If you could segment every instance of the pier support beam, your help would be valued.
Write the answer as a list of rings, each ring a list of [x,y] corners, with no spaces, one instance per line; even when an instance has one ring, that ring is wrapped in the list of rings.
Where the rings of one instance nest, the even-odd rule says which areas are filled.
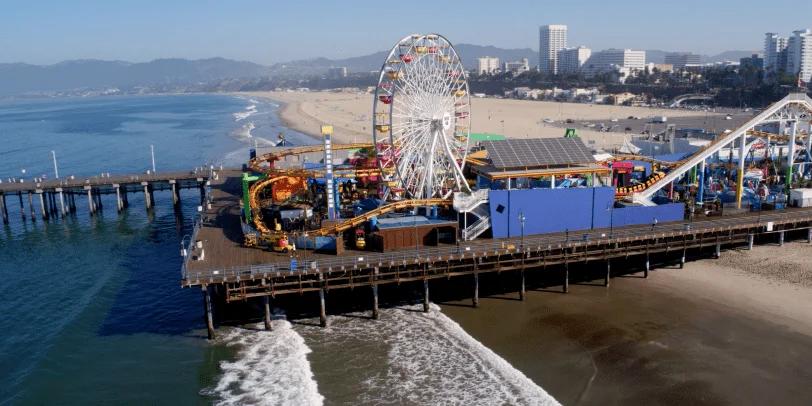
[[[568,293],[569,287],[569,267],[568,262],[565,262],[564,267],[565,265],[564,274],[564,279],[562,288],[562,292],[564,293]]]
[[[208,337],[211,340],[215,338],[212,310],[212,303],[209,290],[207,285],[203,285],[202,290],[204,298],[204,309],[207,327]]]
[[[649,274],[650,266],[650,255],[648,251],[648,249],[646,253],[646,258],[644,272],[644,278],[648,278]]]
[[[474,289],[472,301],[472,304],[475,308],[479,306],[479,279],[478,272],[475,268],[474,274],[473,272],[474,280]]]
[[[752,250],[753,249],[754,241],[754,234],[749,234],[748,237],[748,250]]]
[[[38,191],[38,195],[41,208],[41,215],[43,220],[48,220],[49,216],[48,214],[48,210],[46,207],[45,201],[44,194],[42,191]]]
[[[609,287],[610,283],[611,271],[611,260],[607,258],[606,268],[606,272],[604,280],[604,285],[605,287]]]
[[[264,315],[264,324],[265,330],[270,331],[272,330],[271,317],[270,304],[270,300],[268,296],[263,296],[262,301],[263,301]]]
[[[115,190],[116,194],[117,208],[117,212],[121,212],[124,208],[124,204],[121,196],[120,185],[118,184],[114,184],[113,186]]]
[[[325,302],[325,288],[323,284],[323,276],[319,273],[319,282],[321,286],[319,290],[320,310],[320,327],[327,327],[326,305]]]
[[[715,251],[714,255],[715,259],[719,259],[721,255],[721,243],[717,241],[716,245],[715,246]]]
[[[93,196],[92,187],[88,186],[84,186],[87,193],[88,206],[89,212],[91,216],[95,214],[96,213],[96,209],[94,200]]]
[[[784,245],[785,235],[785,231],[780,231],[779,234],[779,246],[783,246]]]
[[[809,228],[807,231],[807,243],[812,244],[812,228]]]
[[[9,223],[8,214],[6,203],[6,198],[5,194],[0,194],[0,211],[2,214],[3,221],[4,225]]]
[[[423,299],[423,312],[428,314],[429,310],[429,284],[428,279],[424,278],[423,281],[424,292]]]
[[[64,218],[67,214],[67,212],[65,204],[65,197],[62,188],[57,188],[56,190],[58,194],[59,198],[60,209],[61,217],[63,217]]]
[[[519,300],[524,301],[526,296],[525,283],[525,272],[523,268],[521,271],[520,269],[520,283]]]
[[[147,182],[142,182],[142,185],[144,189],[144,198],[146,209],[149,210],[152,208],[152,195],[150,192],[149,183]]]
[[[33,197],[31,192],[29,190],[28,195],[28,202],[32,221],[36,221],[36,215],[33,202]]]
[[[18,191],[17,193],[19,200],[19,202],[21,217],[24,221],[26,217],[25,211],[22,194],[22,192]]]
[[[179,205],[180,201],[179,188],[177,187],[176,180],[170,180],[169,182],[171,185],[171,191],[173,200],[173,204],[176,208]]]
[[[377,277],[379,271],[377,267],[373,271],[372,281],[371,288],[372,286],[373,302],[372,315],[372,319],[376,320],[379,319],[379,306],[378,292]]]

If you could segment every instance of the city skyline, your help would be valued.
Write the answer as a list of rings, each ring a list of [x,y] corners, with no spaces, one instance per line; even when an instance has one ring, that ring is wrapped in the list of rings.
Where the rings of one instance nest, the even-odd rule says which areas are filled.
[[[336,59],[368,54],[390,48],[392,39],[414,32],[440,31],[454,42],[538,50],[538,30],[541,25],[557,23],[569,25],[569,46],[586,45],[595,50],[611,48],[652,49],[714,54],[729,50],[761,50],[764,32],[788,32],[810,26],[807,15],[812,14],[812,5],[779,0],[762,7],[742,7],[732,0],[707,4],[693,0],[672,4],[655,4],[634,0],[610,7],[591,1],[574,4],[540,4],[524,1],[509,1],[496,4],[482,1],[450,2],[446,6],[457,11],[454,18],[439,24],[429,19],[404,18],[415,13],[412,7],[388,4],[386,13],[382,14],[379,3],[363,0],[349,6],[323,2],[305,2],[274,4],[254,0],[225,3],[184,0],[166,4],[151,0],[113,4],[97,0],[72,5],[54,0],[35,3],[12,0],[6,4],[0,18],[0,62],[17,62],[49,64],[72,59],[100,59],[139,62],[172,57],[198,59],[218,56],[267,64],[319,57]],[[793,13],[768,12],[792,8]]]

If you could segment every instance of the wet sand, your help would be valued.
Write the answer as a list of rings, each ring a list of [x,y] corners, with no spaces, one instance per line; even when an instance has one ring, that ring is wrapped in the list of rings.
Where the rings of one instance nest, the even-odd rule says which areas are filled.
[[[613,278],[608,289],[597,283],[572,284],[569,294],[546,291],[529,291],[525,302],[518,301],[513,293],[482,298],[478,309],[470,308],[470,300],[454,301],[441,304],[442,311],[483,344],[504,358],[563,404],[759,404],[812,405],[812,368],[812,291],[808,282],[812,275],[811,246],[794,242],[784,247],[758,247],[752,252],[725,252],[720,260],[711,259],[688,263],[684,269],[663,268],[652,271],[648,280],[635,275]]]

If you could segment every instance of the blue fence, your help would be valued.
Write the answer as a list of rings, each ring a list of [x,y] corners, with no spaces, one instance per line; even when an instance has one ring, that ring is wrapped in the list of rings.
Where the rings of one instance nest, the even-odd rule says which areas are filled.
[[[656,217],[658,222],[664,222],[682,220],[684,215],[683,204],[670,204],[647,207],[638,206],[622,208],[614,208],[614,189],[607,187],[591,188],[502,190],[490,190],[489,195],[492,232],[495,238],[514,237],[522,235],[522,227],[519,219],[520,213],[525,217],[524,234],[530,235],[556,232],[586,230],[597,228],[607,228],[611,225],[618,226],[641,224],[651,224]]]

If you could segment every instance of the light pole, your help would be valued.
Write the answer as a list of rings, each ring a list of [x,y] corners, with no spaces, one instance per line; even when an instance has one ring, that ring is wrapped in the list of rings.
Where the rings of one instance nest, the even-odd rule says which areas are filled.
[[[57,179],[59,178],[58,167],[55,152],[53,149],[51,152],[53,161],[55,176],[56,180]]]
[[[607,209],[610,213],[610,238],[613,238],[613,217],[614,205],[614,201],[610,202],[607,208]]]
[[[155,166],[154,147],[155,146],[151,144],[150,147],[151,154],[152,168],[152,173],[155,174],[156,170]]]
[[[521,210],[518,217],[521,227],[521,236],[520,251],[524,252],[524,234],[526,218],[523,213]]]

